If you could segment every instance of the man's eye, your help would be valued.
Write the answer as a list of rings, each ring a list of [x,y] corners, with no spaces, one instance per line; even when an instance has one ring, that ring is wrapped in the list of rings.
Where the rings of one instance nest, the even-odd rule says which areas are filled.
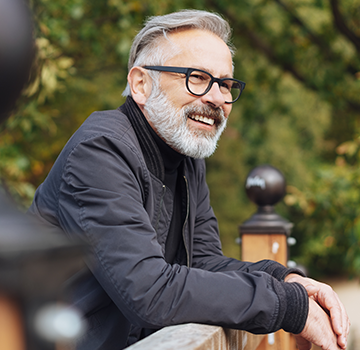
[[[232,86],[232,85],[230,81],[224,81],[221,83],[221,87],[227,89],[227,90],[231,90]]]
[[[202,75],[198,74],[197,74],[191,74],[190,78],[194,80],[197,80],[202,81],[207,79]]]
[[[211,81],[211,77],[207,74],[199,71],[194,71],[190,74],[189,79],[189,81],[193,84],[207,84]]]

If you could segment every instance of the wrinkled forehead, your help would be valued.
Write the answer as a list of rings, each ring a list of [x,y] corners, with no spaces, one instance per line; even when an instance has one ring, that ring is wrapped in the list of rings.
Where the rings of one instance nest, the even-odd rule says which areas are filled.
[[[162,39],[161,44],[165,52],[172,52],[164,64],[167,65],[176,65],[202,69],[207,70],[211,73],[217,75],[222,75],[227,76],[232,75],[233,69],[232,55],[230,50],[226,43],[221,38],[209,31],[196,29],[188,29],[184,30],[179,30],[172,32]]]

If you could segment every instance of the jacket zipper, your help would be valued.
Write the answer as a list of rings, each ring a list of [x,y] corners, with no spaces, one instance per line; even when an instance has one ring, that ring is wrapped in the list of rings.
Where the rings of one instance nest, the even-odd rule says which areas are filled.
[[[166,189],[166,187],[167,186],[163,185],[163,191],[161,197],[159,209],[156,223],[155,230],[158,234],[158,227],[160,219],[161,213],[161,209],[163,204],[163,200],[165,195]]]
[[[186,226],[189,214],[189,195],[188,182],[186,177],[184,174],[183,178],[184,177],[186,188],[186,215],[183,226],[182,231],[183,238],[184,242],[184,246],[186,251],[187,259],[187,267],[190,267],[190,259],[188,247],[186,243],[185,234],[185,226]]]

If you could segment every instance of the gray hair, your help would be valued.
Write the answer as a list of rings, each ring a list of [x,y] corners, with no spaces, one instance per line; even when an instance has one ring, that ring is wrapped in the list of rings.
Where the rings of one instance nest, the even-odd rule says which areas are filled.
[[[178,53],[175,47],[170,50],[164,50],[163,45],[159,45],[160,41],[168,40],[169,44],[173,45],[166,35],[172,32],[183,29],[195,29],[206,30],[216,35],[220,38],[227,44],[233,57],[235,50],[230,41],[231,33],[231,29],[227,21],[218,14],[199,10],[183,10],[178,12],[172,13],[166,15],[150,17],[146,22],[143,28],[136,36],[131,47],[128,64],[128,70],[135,66],[150,65],[162,65],[166,61]],[[155,83],[160,73],[153,71],[148,72]],[[127,96],[132,95],[128,84],[122,96]]]

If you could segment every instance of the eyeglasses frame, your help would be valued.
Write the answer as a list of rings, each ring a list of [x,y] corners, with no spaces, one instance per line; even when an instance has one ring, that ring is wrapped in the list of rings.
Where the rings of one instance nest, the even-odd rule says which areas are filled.
[[[231,104],[237,101],[240,97],[245,87],[246,83],[242,81],[232,78],[216,78],[212,76],[209,72],[199,69],[195,68],[180,67],[168,66],[143,66],[142,68],[155,71],[175,73],[186,74],[186,86],[188,91],[193,95],[198,96],[202,96],[208,93],[212,87],[215,82],[218,83],[219,87],[221,86],[222,82],[226,80],[230,80],[240,84],[241,88],[239,96],[233,101],[229,102],[225,101],[226,104]],[[188,85],[190,74],[194,71],[198,71],[209,75],[211,79],[209,84],[204,93],[200,94],[197,94],[191,91]]]

